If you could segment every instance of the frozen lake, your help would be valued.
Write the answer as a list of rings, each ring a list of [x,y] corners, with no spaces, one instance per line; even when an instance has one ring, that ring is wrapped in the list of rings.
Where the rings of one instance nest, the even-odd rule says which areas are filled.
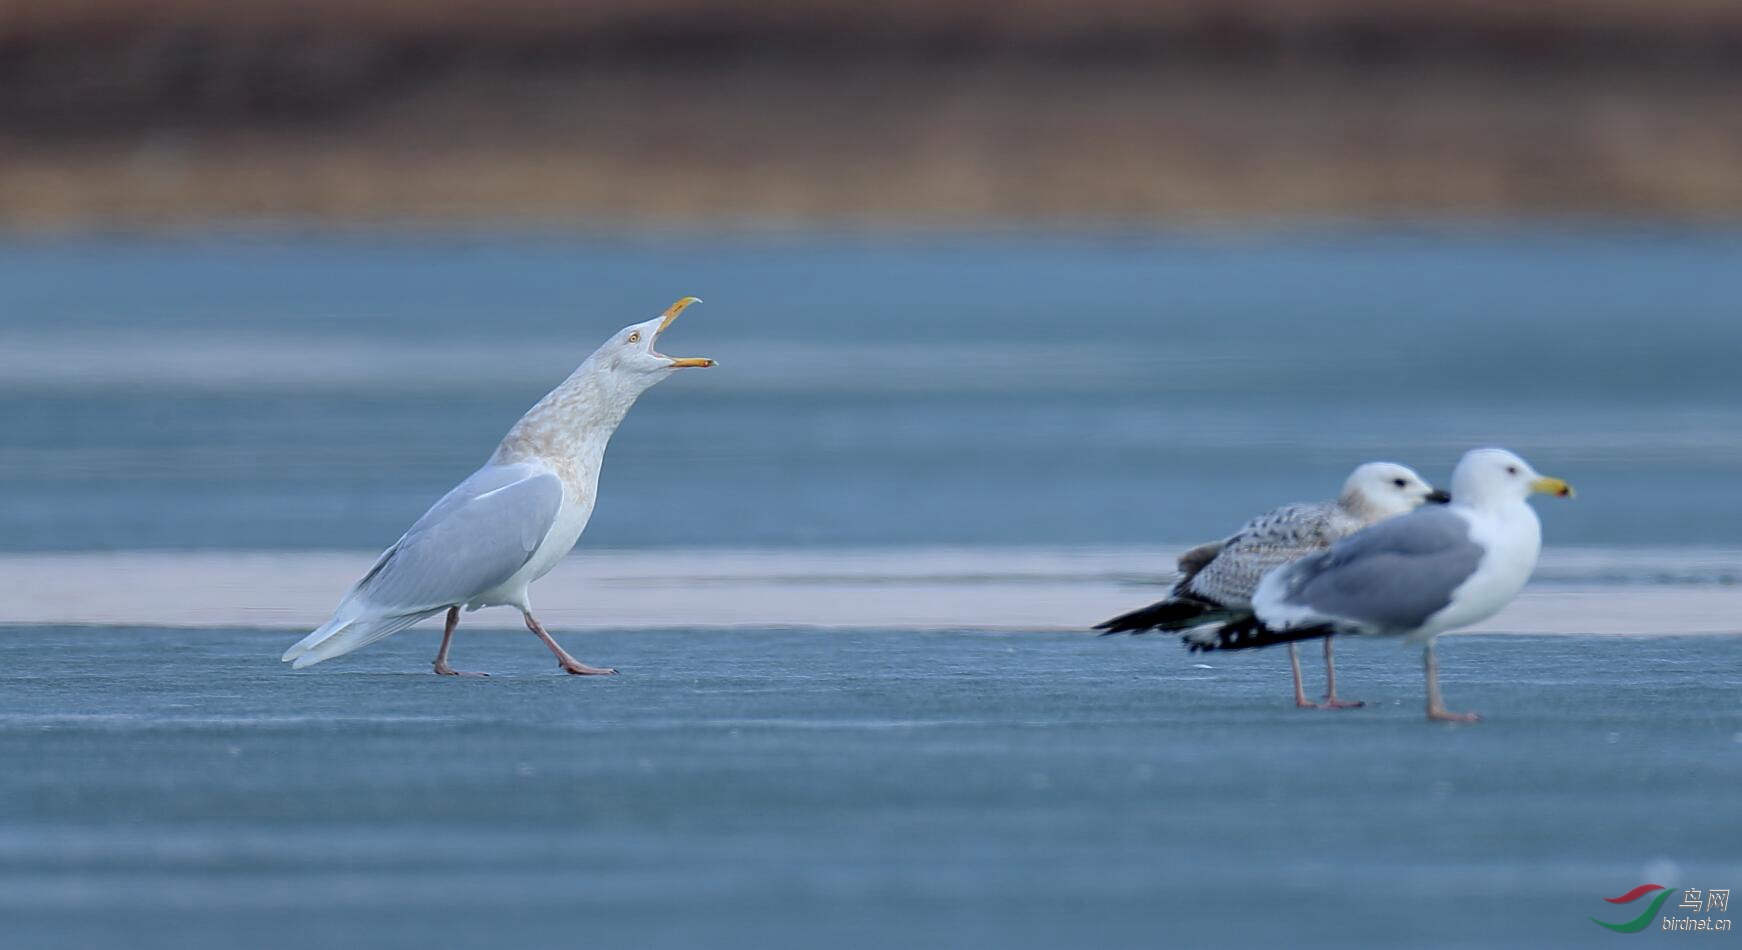
[[[921,946],[1474,946],[1586,947],[1608,937],[1585,918],[1629,918],[1601,900],[1644,882],[1719,888],[1742,879],[1742,826],[1732,814],[1742,775],[1742,637],[1458,637],[1441,646],[1447,702],[1489,717],[1473,728],[1424,725],[1417,655],[1380,643],[1342,649],[1342,690],[1373,705],[1339,714],[1293,710],[1281,653],[1213,658],[1208,670],[1184,661],[1171,640],[957,632],[655,631],[565,636],[575,654],[619,665],[619,678],[562,677],[531,636],[488,632],[463,641],[464,664],[495,671],[491,680],[458,681],[425,673],[435,632],[402,634],[339,664],[292,676],[275,661],[285,637],[248,630],[29,629],[0,636],[0,913],[14,945],[235,948],[593,945],[614,947]]]

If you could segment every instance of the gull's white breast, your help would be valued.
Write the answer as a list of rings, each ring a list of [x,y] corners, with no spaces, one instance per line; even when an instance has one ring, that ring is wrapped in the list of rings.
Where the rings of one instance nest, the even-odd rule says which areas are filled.
[[[1485,550],[1481,560],[1467,580],[1453,591],[1450,604],[1433,615],[1415,635],[1418,639],[1479,622],[1500,611],[1519,594],[1533,573],[1541,548],[1540,522],[1530,504],[1520,501],[1495,510],[1467,509],[1458,512],[1471,523],[1471,538]]]

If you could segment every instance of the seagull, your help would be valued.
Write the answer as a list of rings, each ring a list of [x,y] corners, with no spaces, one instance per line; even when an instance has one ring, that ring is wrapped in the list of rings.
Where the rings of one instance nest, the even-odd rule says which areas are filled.
[[[1428,719],[1468,723],[1479,718],[1476,714],[1447,712],[1438,687],[1434,640],[1440,633],[1480,622],[1502,609],[1519,594],[1534,569],[1541,547],[1541,523],[1526,499],[1535,492],[1570,498],[1574,490],[1562,479],[1542,476],[1517,455],[1500,448],[1479,448],[1464,455],[1453,472],[1450,505],[1419,510],[1370,526],[1334,544],[1330,549],[1266,573],[1253,596],[1254,616],[1230,622],[1211,632],[1187,634],[1188,645],[1195,650],[1240,649],[1343,633],[1396,637],[1423,644]]]
[[[1162,631],[1179,631],[1214,623],[1228,623],[1252,616],[1252,595],[1262,577],[1272,569],[1328,548],[1331,544],[1367,526],[1413,510],[1426,503],[1445,503],[1450,496],[1428,484],[1410,467],[1388,462],[1370,462],[1357,467],[1347,479],[1337,500],[1286,505],[1249,520],[1235,535],[1188,550],[1177,562],[1181,576],[1166,599],[1103,622],[1094,628],[1108,633]],[[1363,703],[1338,699],[1330,637],[1324,640],[1327,687],[1325,703],[1309,702],[1304,693],[1299,659],[1293,643],[1288,644],[1296,707],[1334,709],[1359,707]]]
[[[601,464],[609,440],[639,395],[681,368],[714,366],[709,358],[670,358],[654,349],[661,335],[698,297],[683,297],[657,318],[620,329],[512,427],[487,463],[434,504],[347,592],[330,620],[287,650],[281,659],[299,669],[344,655],[445,611],[445,630],[433,667],[440,675],[475,675],[452,669],[447,658],[462,607],[511,606],[519,610],[527,627],[551,650],[564,672],[577,675],[609,675],[616,670],[589,666],[570,656],[532,615],[527,587],[552,569],[574,546],[593,512]]]

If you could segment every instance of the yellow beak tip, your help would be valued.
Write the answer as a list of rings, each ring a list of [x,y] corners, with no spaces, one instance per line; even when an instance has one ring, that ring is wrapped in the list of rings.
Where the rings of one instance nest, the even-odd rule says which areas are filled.
[[[1532,489],[1538,492],[1552,495],[1563,498],[1570,498],[1575,497],[1575,490],[1567,483],[1561,479],[1549,477],[1540,477],[1531,485]]]

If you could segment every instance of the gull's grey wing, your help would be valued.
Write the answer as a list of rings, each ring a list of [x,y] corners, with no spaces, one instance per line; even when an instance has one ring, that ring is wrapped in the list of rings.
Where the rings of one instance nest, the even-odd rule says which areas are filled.
[[[461,604],[509,579],[527,563],[553,525],[563,502],[562,482],[555,475],[530,465],[489,465],[470,476],[428,510],[353,588],[350,597],[363,599],[372,608],[404,613]]]
[[[1273,569],[1326,549],[1343,535],[1343,521],[1331,504],[1294,504],[1279,508],[1251,520],[1236,533],[1221,544],[1213,559],[1181,580],[1176,593],[1193,595],[1230,608],[1247,609],[1261,579]]]
[[[1451,509],[1434,507],[1386,520],[1351,535],[1322,554],[1306,557],[1279,572],[1282,605],[1305,608],[1329,620],[1349,622],[1376,631],[1408,631],[1422,626],[1429,617],[1449,604],[1454,591],[1477,570],[1485,550],[1470,537],[1470,523]],[[1261,608],[1261,620],[1270,612]]]

